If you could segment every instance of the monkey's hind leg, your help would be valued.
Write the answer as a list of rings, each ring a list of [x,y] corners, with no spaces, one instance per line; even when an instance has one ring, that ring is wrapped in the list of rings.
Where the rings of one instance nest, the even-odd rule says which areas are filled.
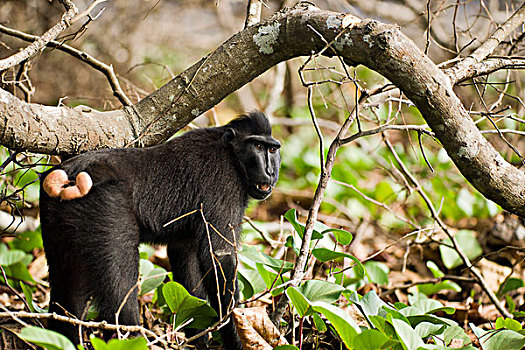
[[[210,304],[216,310],[218,315],[225,317],[232,308],[235,308],[239,296],[238,285],[236,278],[236,258],[233,249],[229,252],[212,260],[210,253],[204,249],[208,249],[205,244],[199,256],[201,271],[207,271],[203,280]],[[242,346],[232,317],[230,316],[228,322],[221,329],[221,335],[225,349],[232,350],[241,350]]]
[[[88,290],[88,284],[84,276],[87,276],[74,268],[72,270],[69,265],[58,265],[50,263],[50,279],[52,283],[51,295],[50,299],[49,312],[69,317],[81,319],[88,306],[90,297]],[[71,340],[74,344],[78,344],[81,336],[79,327],[73,324],[61,321],[50,319],[47,323],[49,328],[64,335]]]
[[[189,248],[186,246],[178,246],[172,243],[168,245],[168,255],[173,276],[173,280],[183,285],[190,294],[197,297],[206,300],[206,294],[203,283],[204,283],[200,269],[198,254],[198,251],[196,247]],[[206,336],[204,336],[190,343],[197,349],[207,349],[208,340]],[[203,330],[198,329],[186,328],[185,331],[186,338],[190,338],[201,332]]]
[[[111,215],[102,216],[102,220],[96,225],[105,226],[96,233],[101,240],[94,245],[91,257],[91,286],[95,304],[98,310],[100,319],[105,320],[109,323],[117,323],[121,325],[139,325],[140,321],[138,297],[139,255],[139,229],[131,212],[122,207],[114,210]],[[108,330],[105,334],[106,339],[115,333]]]

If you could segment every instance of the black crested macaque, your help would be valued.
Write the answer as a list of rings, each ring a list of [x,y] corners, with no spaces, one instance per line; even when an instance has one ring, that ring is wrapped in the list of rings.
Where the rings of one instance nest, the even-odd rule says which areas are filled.
[[[135,148],[100,150],[73,157],[43,174],[40,195],[40,209],[43,241],[48,262],[51,289],[50,312],[67,313],[81,317],[91,297],[102,319],[115,323],[115,315],[125,296],[137,282],[139,261],[138,245],[142,242],[167,244],[168,254],[174,278],[196,296],[208,299],[218,314],[226,315],[238,299],[238,290],[235,276],[236,264],[233,242],[239,242],[241,222],[250,196],[261,201],[269,196],[278,178],[280,163],[280,143],[271,136],[271,126],[264,113],[255,111],[231,121],[227,125],[190,131],[164,144],[142,149]],[[120,312],[118,322],[123,325],[139,325],[139,309],[136,287]],[[221,329],[225,349],[242,349],[232,320]],[[75,343],[79,342],[78,328],[66,323],[50,320],[49,327],[65,335]],[[205,218],[221,235],[209,226],[208,232],[201,213],[189,215],[164,226],[174,219],[200,208]],[[209,234],[216,259],[217,275],[214,271],[208,238]],[[65,194],[70,187],[77,194],[70,197]],[[86,175],[92,182],[83,185]],[[75,189],[72,182],[76,179],[79,188]]]

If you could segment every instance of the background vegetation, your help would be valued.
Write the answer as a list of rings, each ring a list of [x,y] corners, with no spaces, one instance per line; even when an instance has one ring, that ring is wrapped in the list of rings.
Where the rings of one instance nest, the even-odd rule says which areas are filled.
[[[313,56],[283,62],[196,119],[188,128],[220,124],[245,111],[258,107],[272,118],[275,136],[283,143],[281,176],[275,192],[268,201],[252,203],[246,215],[244,245],[240,255],[239,275],[245,306],[265,306],[271,313],[285,292],[292,312],[284,316],[282,334],[289,344],[302,348],[337,349],[391,349],[448,348],[521,349],[525,344],[525,333],[522,328],[525,315],[524,248],[525,229],[522,219],[505,212],[474,189],[458,171],[413,104],[380,75],[364,67],[347,67],[338,59]],[[105,10],[87,25],[70,29],[61,39],[104,62],[113,65],[132,103],[152,92],[243,27],[247,1],[133,1],[115,0],[96,7],[94,15],[104,6]],[[24,347],[8,336],[24,325],[21,338],[48,348],[71,348],[70,344],[41,330],[38,318],[22,319],[22,310],[45,315],[48,299],[47,273],[38,224],[38,173],[59,160],[54,157],[15,152],[2,147],[0,186],[2,198],[0,256],[0,335],[4,346]],[[511,1],[358,1],[328,0],[315,2],[318,7],[396,23],[435,62],[449,63],[470,53],[522,4]],[[165,248],[144,246],[141,255],[141,301],[146,339],[114,341],[91,340],[94,349],[176,347],[183,343],[182,326],[213,327],[217,319],[204,303],[186,294],[170,277]],[[29,101],[52,105],[84,105],[103,110],[120,106],[103,75],[82,62],[55,49],[45,49],[38,57],[2,73],[2,88]],[[479,128],[508,162],[523,169],[525,148],[522,87],[525,77],[519,69],[507,69],[465,81],[454,88]],[[305,231],[304,227],[330,144],[345,120],[351,116],[363,91],[378,91],[359,104],[359,113],[351,125],[349,135],[358,134],[339,149],[318,216],[302,285],[285,289]],[[0,6],[0,23],[37,36],[51,26],[64,11],[56,1],[5,1]],[[521,57],[523,33],[519,30],[501,44],[496,56]],[[0,55],[6,57],[27,44],[5,33],[0,38]],[[469,272],[446,232],[453,234],[461,249],[483,275],[485,286]],[[263,18],[291,2],[267,0]],[[494,292],[508,313],[502,315],[487,295],[487,288]],[[100,328],[100,324],[84,325],[89,328]],[[374,130],[367,135],[358,133],[363,130]],[[396,127],[376,129],[385,124]]]

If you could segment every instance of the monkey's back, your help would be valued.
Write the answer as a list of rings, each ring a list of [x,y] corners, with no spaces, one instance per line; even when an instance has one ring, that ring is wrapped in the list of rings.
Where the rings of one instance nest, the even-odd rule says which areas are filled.
[[[65,170],[71,180],[80,172],[87,172],[93,180],[93,188],[85,197],[69,201],[51,198],[41,189],[40,203],[43,222],[43,234],[49,236],[47,240],[66,239],[70,236],[78,236],[82,241],[86,241],[97,235],[99,216],[110,217],[122,212],[133,214],[114,219],[127,220],[131,217],[138,221],[129,224],[137,225],[140,231],[141,241],[165,242],[175,235],[181,236],[184,230],[194,231],[205,219],[222,230],[239,225],[248,200],[248,196],[231,151],[221,139],[222,128],[207,128],[188,132],[164,144],[142,149],[133,148],[100,150],[86,153],[72,158],[62,163],[58,168]],[[198,213],[164,227],[167,222],[201,208],[204,218]],[[47,232],[46,226],[53,227],[56,232],[57,223],[62,229],[60,233]],[[87,219],[94,224],[88,228],[81,227]],[[47,225],[47,221],[52,221],[52,225]]]

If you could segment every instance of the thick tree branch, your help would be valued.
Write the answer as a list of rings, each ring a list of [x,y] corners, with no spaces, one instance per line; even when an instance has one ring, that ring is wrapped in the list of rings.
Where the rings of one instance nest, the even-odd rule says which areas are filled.
[[[45,109],[49,107],[25,104],[4,92],[0,96],[0,137],[0,142],[8,147],[43,153],[68,153],[96,148],[121,146],[129,143],[134,134],[138,136],[134,144],[151,145],[164,141],[194,118],[215,105],[225,97],[281,61],[321,51],[328,41],[347,64],[355,65],[362,64],[382,74],[412,100],[463,175],[484,195],[509,211],[525,217],[525,174],[508,163],[482,135],[455,94],[449,79],[420,49],[395,26],[367,20],[352,27],[343,27],[345,15],[321,10],[303,3],[294,8],[279,12],[264,22],[249,27],[235,35],[207,56],[156,91],[124,112],[110,112],[99,118],[100,113],[82,113],[69,109]],[[36,132],[38,123],[47,124],[47,130],[53,130],[48,123],[61,125],[60,143],[46,135],[30,135],[27,131],[27,124]],[[78,134],[92,137],[93,141],[83,138],[84,144],[78,145]],[[39,109],[38,120],[28,111],[28,107]],[[25,124],[10,119],[10,114],[23,120]],[[325,50],[324,55],[333,55],[334,50]],[[92,124],[95,128],[87,132]],[[60,114],[67,114],[67,120]]]
[[[134,135],[126,114],[123,110],[119,110],[104,112],[99,112],[87,107],[81,106],[76,108],[44,106],[37,104],[27,103],[15,97],[7,91],[0,89],[0,142],[11,149],[28,150],[39,153],[72,155],[99,148],[110,147],[123,147],[134,140]]]

